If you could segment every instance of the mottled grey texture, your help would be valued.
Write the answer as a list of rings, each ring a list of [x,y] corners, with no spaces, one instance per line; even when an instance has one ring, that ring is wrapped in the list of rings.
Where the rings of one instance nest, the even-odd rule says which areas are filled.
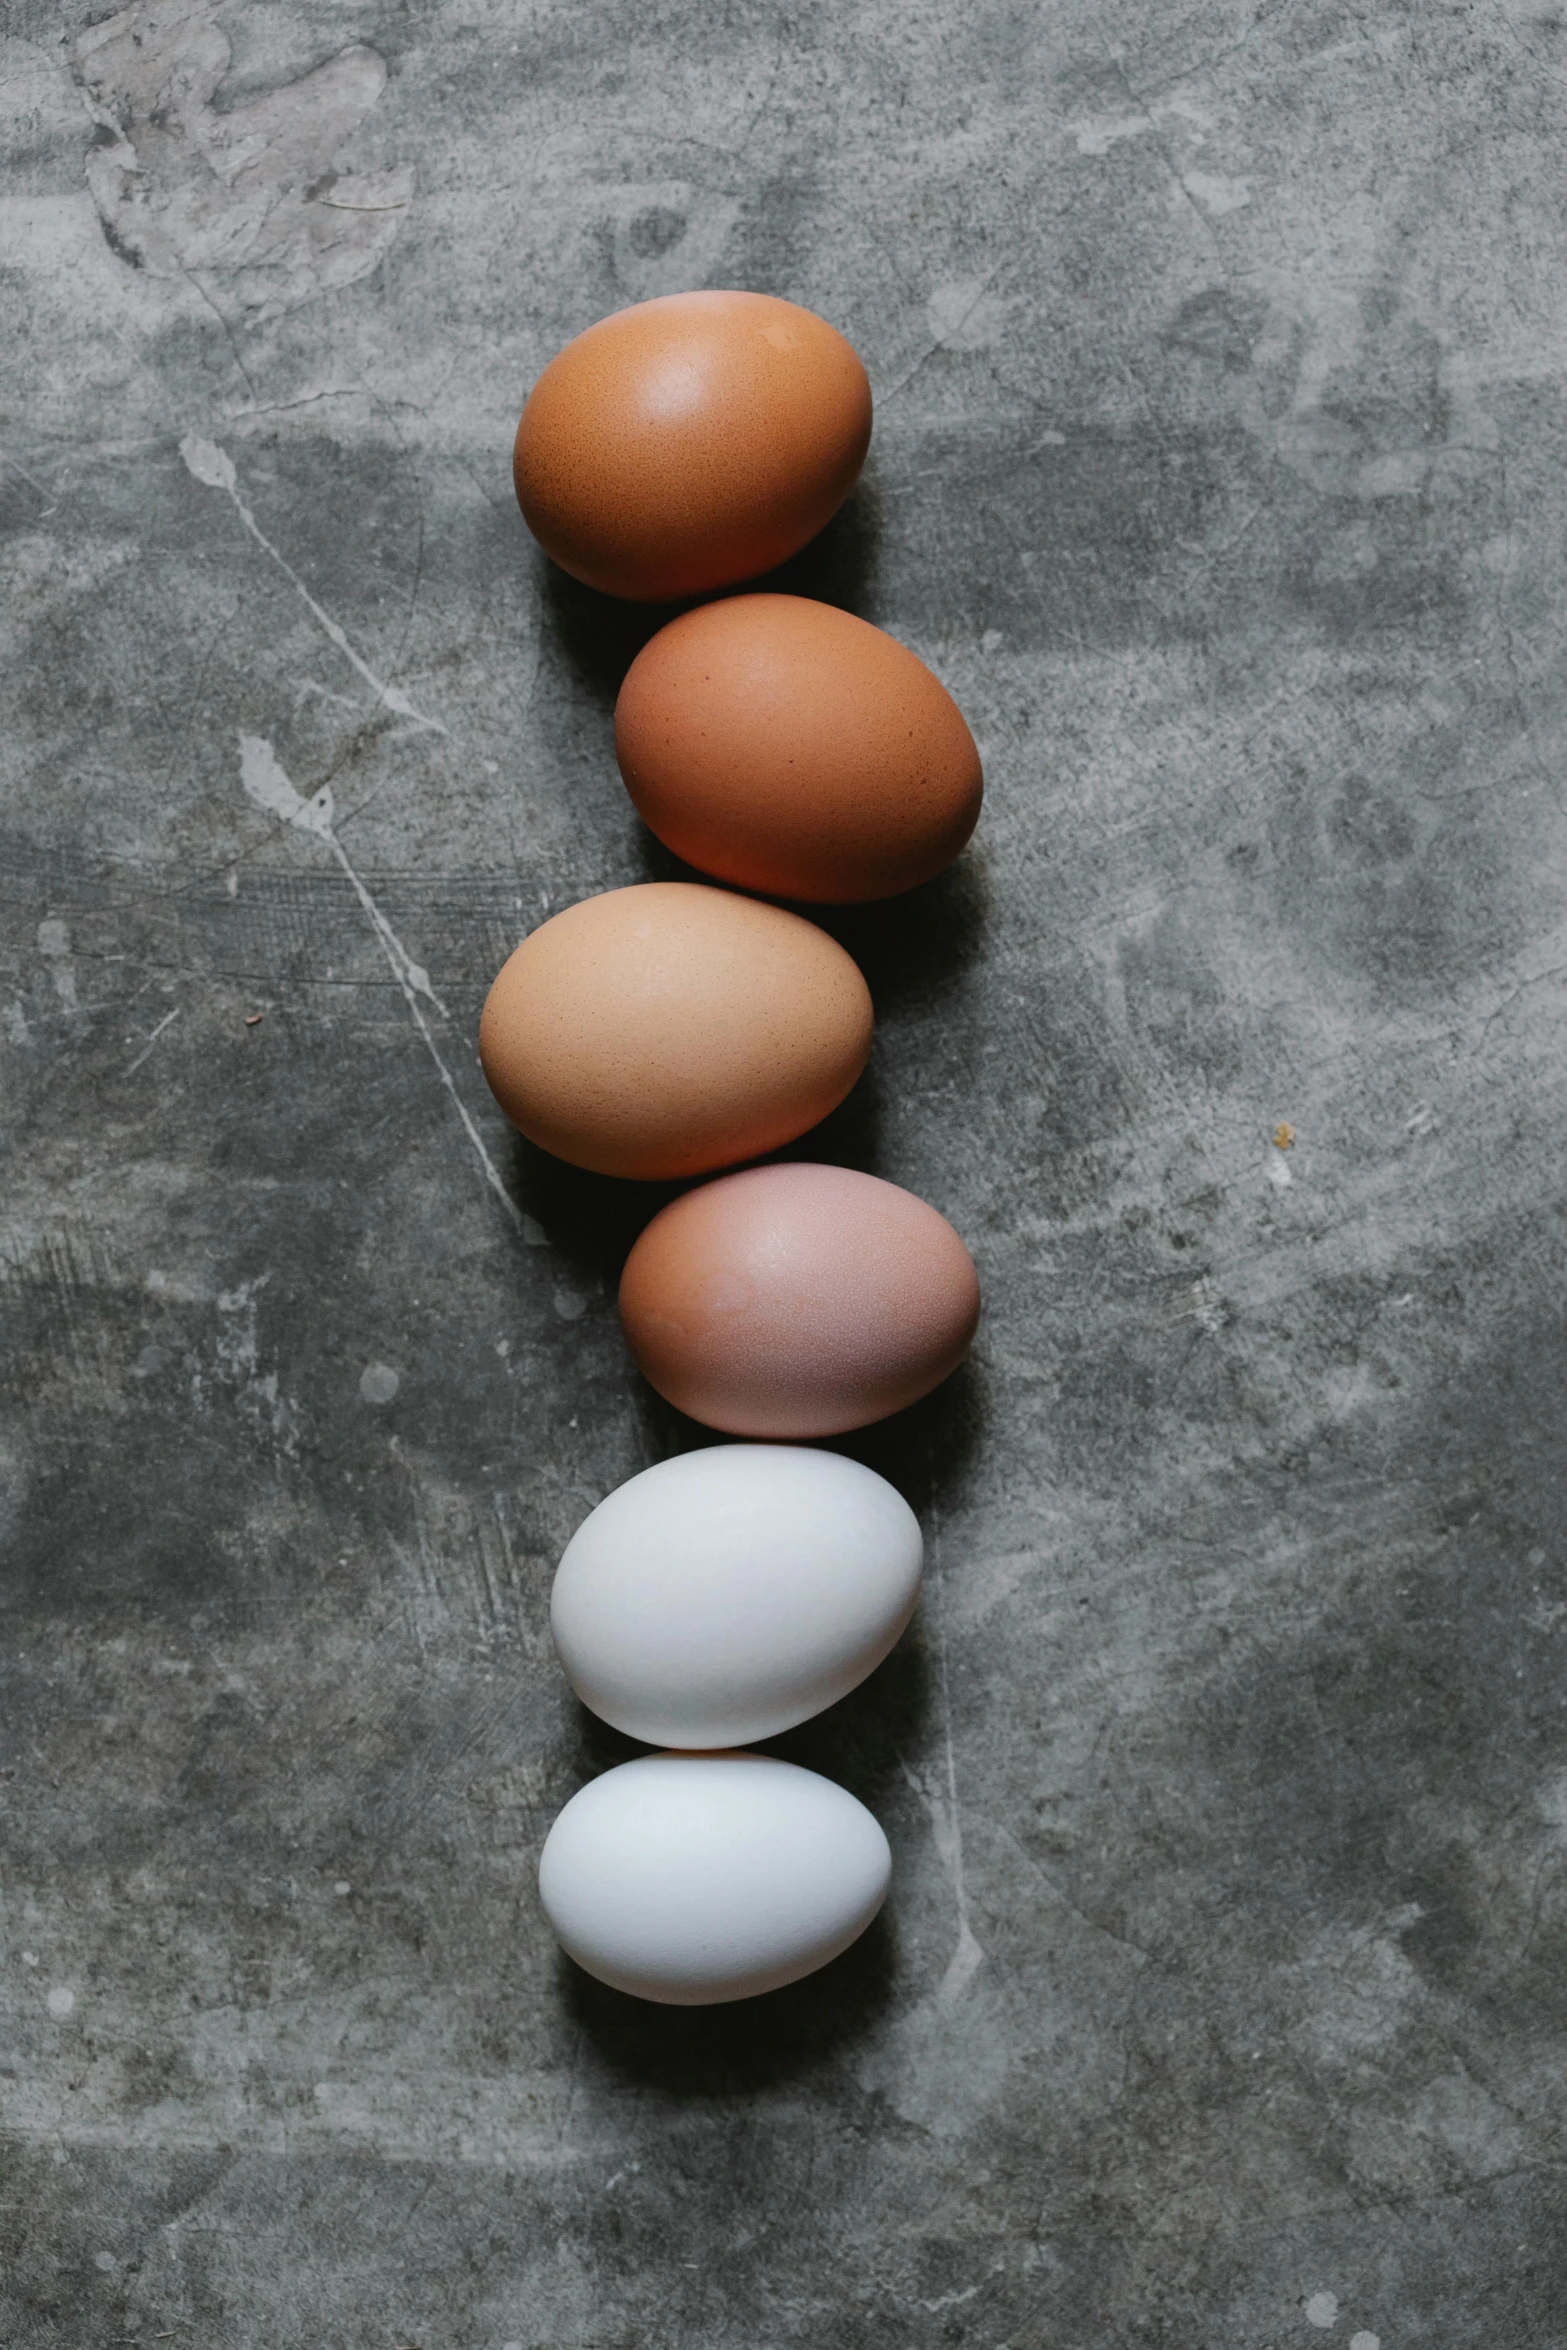
[[[0,2335],[8,2348],[166,2338],[230,2350],[927,2350],[1567,2345],[1567,1721],[1564,539],[1567,535],[1567,30],[1546,0],[1064,0],[1058,5],[556,0],[161,0],[106,37],[79,1],[12,0],[1,56],[5,642],[0,670],[4,1560]],[[690,1432],[642,1392],[619,1343],[612,1282],[648,1202],[550,1166],[507,1137],[473,1060],[477,1006],[505,951],[547,908],[668,866],[637,830],[609,751],[612,692],[644,625],[547,573],[513,509],[508,440],[530,378],[565,337],[630,299],[701,282],[770,289],[821,309],[866,356],[879,425],[859,500],[794,573],[900,633],[952,686],[987,755],[987,814],[960,871],[912,901],[833,924],[863,958],[882,1016],[871,1077],[822,1145],[923,1192],[971,1239],[989,1295],[977,1360],[945,1395],[861,1445],[923,1509],[935,1565],[919,1628],[862,1694],[782,1743],[873,1803],[897,1857],[886,1923],[825,1976],[750,2009],[671,2015],[596,1990],[555,1958],[532,1888],[543,1830],[583,1775],[627,1750],[577,1712],[548,1652],[547,1578],[588,1505]]]

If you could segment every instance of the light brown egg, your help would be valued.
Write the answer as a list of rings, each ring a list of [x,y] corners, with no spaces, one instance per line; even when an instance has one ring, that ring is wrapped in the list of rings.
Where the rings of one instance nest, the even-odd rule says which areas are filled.
[[[681,615],[654,636],[635,659],[622,685],[615,716],[615,744],[622,775],[639,813],[664,844],[699,870],[770,895],[837,903],[883,898],[929,879],[956,858],[974,829],[982,796],[982,769],[975,742],[954,700],[918,658],[885,632],[835,607],[797,596],[763,593],[730,598]]]
[[[583,901],[542,924],[510,957],[489,992],[480,1023],[480,1054],[487,1080],[507,1117],[530,1139],[575,1165],[624,1178],[669,1179],[708,1171],[768,1152],[809,1129],[843,1100],[863,1070],[872,1040],[873,1011],[864,979],[850,956],[814,924],[780,909],[699,884],[655,883],[619,889]]]
[[[871,430],[871,394],[863,366],[849,342],[815,314],[787,301],[754,293],[710,291],[663,297],[620,312],[585,330],[547,366],[526,402],[516,437],[513,478],[524,519],[547,553],[572,575],[607,593],[644,601],[683,598],[759,575],[796,552],[824,526],[851,490],[864,461]]]
[[[865,1173],[812,1163],[747,1169],[686,1193],[652,1220],[629,1255],[620,1287],[620,1310],[630,1350],[647,1379],[666,1399],[701,1422],[736,1435],[772,1440],[818,1438],[862,1426],[911,1404],[947,1377],[968,1352],[979,1317],[979,1284],[968,1249],[942,1215],[906,1191]]]

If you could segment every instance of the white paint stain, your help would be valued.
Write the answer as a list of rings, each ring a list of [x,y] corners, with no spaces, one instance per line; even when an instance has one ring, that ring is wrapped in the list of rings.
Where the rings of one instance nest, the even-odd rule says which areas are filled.
[[[1291,1187],[1294,1180],[1287,1160],[1282,1152],[1274,1146],[1269,1153],[1267,1167],[1268,1178],[1274,1188],[1281,1191]]]
[[[70,933],[64,921],[51,917],[39,922],[36,934],[37,948],[51,967],[51,975],[56,994],[63,1008],[73,1012],[79,1007]]]
[[[1124,141],[1142,136],[1156,127],[1152,117],[1144,112],[1117,116],[1090,118],[1071,126],[1078,154],[1100,158],[1109,153],[1112,147]]]
[[[359,1379],[359,1390],[361,1397],[367,1404],[378,1406],[390,1403],[398,1392],[401,1382],[399,1371],[391,1366],[377,1362],[366,1366]]]
[[[1145,137],[1170,137],[1188,150],[1202,147],[1212,120],[1187,99],[1175,98],[1134,113],[1090,118],[1072,126],[1078,153],[1101,158],[1120,144]],[[1166,153],[1175,201],[1188,200],[1209,218],[1222,218],[1251,204],[1252,188],[1248,178],[1199,169]]]
[[[297,1404],[281,1393],[277,1371],[261,1372],[257,1298],[272,1278],[270,1271],[218,1294],[215,1303],[225,1322],[218,1335],[215,1351],[218,1368],[229,1386],[237,1392],[243,1410],[256,1426],[265,1427],[288,1456],[297,1454],[299,1419]]]
[[[936,1995],[938,2007],[949,2008],[959,2003],[984,1960],[984,1952],[973,1933],[966,1913],[961,1919],[958,1942]]]
[[[1211,118],[1193,101],[1180,95],[1157,103],[1147,109],[1113,116],[1091,117],[1068,126],[1072,130],[1078,153],[1101,158],[1118,144],[1173,126],[1194,145],[1202,145],[1206,131],[1212,127]]]
[[[151,277],[180,279],[263,318],[278,316],[321,293],[353,283],[375,268],[400,231],[415,189],[412,167],[339,173],[332,162],[385,92],[389,71],[376,50],[354,44],[293,82],[220,108],[211,104],[229,69],[231,50],[212,0],[137,0],[135,4],[86,29],[75,42],[74,67],[99,134],[86,157],[86,178],[112,250]]]
[[[230,1289],[218,1292],[216,1302],[219,1311],[227,1315],[243,1314],[248,1316],[253,1331],[255,1318],[254,1301],[258,1294],[271,1281],[272,1273],[268,1271]],[[252,1336],[244,1360],[244,1367],[255,1367],[255,1342]]]
[[[986,1956],[971,1927],[966,1888],[948,1678],[945,1626],[941,1612],[933,1611],[943,1713],[945,1788],[938,1792],[904,1764],[904,1775],[923,1804],[931,1821],[934,1844],[951,1883],[958,1924],[957,1942],[935,1996],[936,2007],[949,2010],[960,2003]],[[933,1526],[931,1537],[931,1564],[935,1563],[937,1537]]]
[[[1181,185],[1186,194],[1196,202],[1206,214],[1216,217],[1222,217],[1248,206],[1251,200],[1250,182],[1243,178],[1189,170],[1181,174]]]
[[[47,1993],[46,2004],[49,2013],[57,2019],[67,2019],[74,2011],[76,2004],[75,1994],[69,1987],[55,1986]]]
[[[1388,451],[1365,461],[1358,467],[1355,486],[1359,495],[1366,498],[1411,497],[1420,495],[1430,478],[1436,458],[1442,452],[1421,448]]]
[[[306,800],[297,792],[278,761],[270,743],[263,738],[240,735],[242,785],[253,802],[295,827],[323,840],[334,852],[405,991],[424,995],[445,1020],[450,1015],[433,989],[426,969],[409,956],[344,852],[334,827],[334,800],[329,784]]]
[[[1348,2350],[1381,2350],[1380,2339],[1375,2333],[1367,2331],[1359,2331],[1350,2338]]]
[[[1228,1322],[1228,1312],[1217,1286],[1209,1276],[1202,1276],[1192,1284],[1191,1293],[1190,1317],[1206,1336],[1216,1337],[1222,1334]]]
[[[1339,2311],[1338,2298],[1331,2292],[1321,2291],[1311,2295],[1304,2304],[1304,2313],[1307,2324],[1323,2331],[1332,2328],[1336,2323]]]
[[[306,800],[297,792],[278,760],[271,744],[263,738],[240,734],[242,788],[256,804],[327,844],[356,894],[405,999],[410,1015],[451,1099],[488,1182],[515,1228],[522,1221],[436,1042],[418,998],[422,993],[444,1020],[449,1016],[430,984],[428,974],[407,953],[373,897],[353,867],[333,827],[333,805],[329,786]]]
[[[951,1622],[959,1629],[968,1631],[987,1619],[996,1607],[1006,1603],[1049,1554],[1049,1532],[1042,1526],[1038,1545],[985,1557],[983,1552],[967,1561],[960,1589],[950,1600]],[[1047,1611],[1032,1612],[1030,1620],[1036,1635],[1048,1630],[1057,1619]]]
[[[1422,1916],[1418,1904],[1404,1904],[1390,1911],[1374,1925],[1325,1927],[1309,1939],[1298,1962],[1300,2016],[1290,2036],[1316,2068],[1355,2069],[1391,2045],[1403,2030],[1419,1989],[1419,1977],[1400,1940]]]
[[[192,477],[202,484],[223,491],[229,498],[248,533],[284,574],[325,634],[373,692],[377,703],[423,728],[445,736],[450,732],[443,724],[420,713],[403,690],[380,678],[361,657],[338,622],[320,605],[288,560],[264,533],[239,488],[237,472],[232,460],[219,445],[197,434],[185,434],[179,444],[180,455]]]
[[[589,1301],[580,1293],[562,1284],[555,1290],[552,1301],[555,1313],[563,1320],[572,1321],[579,1319],[585,1314]]]

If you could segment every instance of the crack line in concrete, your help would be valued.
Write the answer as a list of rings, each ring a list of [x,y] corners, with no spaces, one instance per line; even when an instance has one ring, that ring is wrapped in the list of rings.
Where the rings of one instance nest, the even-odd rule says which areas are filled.
[[[333,644],[372,689],[379,703],[423,728],[449,738],[449,731],[442,723],[420,713],[403,690],[377,676],[357,652],[342,628],[321,606],[281,551],[267,538],[239,490],[236,470],[230,457],[217,444],[195,434],[185,434],[179,443],[180,456],[193,477],[204,485],[225,491],[249,534],[282,571]]]
[[[450,1097],[489,1183],[516,1229],[521,1229],[521,1216],[458,1089],[417,999],[422,993],[445,1020],[450,1016],[432,988],[427,972],[409,956],[373,896],[355,870],[334,829],[330,786],[325,786],[308,800],[296,791],[267,739],[243,733],[239,735],[242,786],[253,802],[285,822],[322,840],[332,851],[356,895],[401,990],[411,1016]]]

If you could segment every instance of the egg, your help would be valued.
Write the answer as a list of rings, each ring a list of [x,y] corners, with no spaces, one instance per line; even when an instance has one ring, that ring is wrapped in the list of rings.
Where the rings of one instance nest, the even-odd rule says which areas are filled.
[[[617,1766],[583,1787],[565,1806],[547,1835],[538,1866],[541,1899],[552,1928],[568,1954],[597,1979],[647,2000],[685,2007],[731,2001],[773,1990],[812,1972],[846,1949],[867,1927],[885,1899],[892,1864],[885,1834],[870,1813],[846,1791],[816,1773],[774,1758],[750,1754],[659,1754]]]
[[[937,1211],[904,1190],[868,1174],[822,1164],[782,1164],[744,1170],[688,1192],[653,1217],[628,1256],[619,1292],[623,1327],[637,1365],[662,1396],[695,1419],[732,1434],[765,1439],[817,1438],[862,1426],[913,1403],[946,1378],[969,1350],[981,1304],[974,1263],[959,1236]]]
[[[848,495],[861,470],[871,433],[872,399],[864,367],[846,339],[818,316],[788,301],[751,292],[703,291],[664,297],[625,309],[587,329],[550,361],[527,399],[516,436],[513,481],[525,521],[548,554],[573,576],[610,594],[640,600],[679,599],[751,578],[786,560],[821,529]]]
[[[974,829],[982,798],[982,768],[973,738],[955,702],[928,668],[893,637],[843,610],[803,597],[767,593],[737,596],[683,614],[657,633],[636,657],[623,683],[615,712],[615,747],[623,779],[638,812],[662,842],[691,865],[739,886],[782,897],[837,903],[883,898],[928,880],[956,858]]]
[[[571,1539],[559,1564],[550,1601],[556,1649],[575,1693],[613,1727],[651,1744],[691,1749],[733,1747],[776,1735],[834,1704],[877,1666],[895,1644],[917,1604],[924,1553],[918,1520],[891,1484],[856,1461],[804,1447],[742,1444],[711,1447],[665,1460],[635,1476],[601,1502]]]
[[[701,1173],[770,1151],[806,1131],[842,1101],[865,1067],[874,1027],[870,993],[853,959],[820,929],[796,914],[699,884],[652,882],[583,900],[547,921],[517,948],[490,989],[480,1024],[480,1055],[487,1081],[508,1118],[531,1140],[577,1166],[617,1176],[657,1181]]]

